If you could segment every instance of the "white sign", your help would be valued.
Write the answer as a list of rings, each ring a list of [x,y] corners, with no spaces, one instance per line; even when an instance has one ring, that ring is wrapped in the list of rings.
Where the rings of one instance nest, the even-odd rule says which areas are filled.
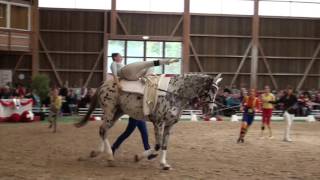
[[[12,83],[12,71],[10,70],[0,70],[0,86],[4,86],[8,84],[6,83]]]

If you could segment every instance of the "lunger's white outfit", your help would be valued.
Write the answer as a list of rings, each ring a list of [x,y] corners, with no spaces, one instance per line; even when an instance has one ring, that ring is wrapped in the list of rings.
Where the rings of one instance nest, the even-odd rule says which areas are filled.
[[[288,111],[285,111],[284,114],[284,119],[286,123],[286,126],[284,134],[284,141],[289,141],[289,142],[293,140],[290,137],[290,132],[294,116],[293,114],[288,113]]]

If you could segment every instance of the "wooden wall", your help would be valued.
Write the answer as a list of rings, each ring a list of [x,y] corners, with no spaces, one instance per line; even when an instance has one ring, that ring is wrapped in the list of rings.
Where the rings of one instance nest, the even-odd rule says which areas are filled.
[[[320,19],[297,19],[261,18],[260,23],[260,41],[262,49],[272,72],[280,89],[284,88],[289,85],[293,86],[297,86],[317,46],[320,41]],[[200,71],[195,61],[195,55],[199,58],[205,72],[214,74],[220,72],[224,73],[224,85],[229,85],[240,63],[251,40],[251,30],[252,26],[250,17],[214,16],[199,16],[193,15],[191,22],[191,41],[195,48],[197,55],[191,54],[191,63],[192,71]],[[318,54],[318,58],[310,71],[310,76],[308,76],[304,84],[303,89],[320,88],[320,56]],[[260,54],[258,69],[258,87],[261,88],[267,84],[273,86],[265,64],[264,64],[261,53]],[[250,51],[245,62],[236,81],[236,86],[249,86],[250,68]]]
[[[43,41],[40,45],[40,72],[48,74],[52,79],[53,84],[58,84],[57,78],[53,70],[53,65],[63,83],[68,82],[70,87],[79,87],[83,86],[103,48],[104,26],[107,25],[107,33],[110,33],[110,12],[107,12],[107,23],[104,24],[104,12],[91,10],[47,9],[40,9],[40,37]],[[229,85],[251,40],[251,17],[235,16],[191,15],[191,41],[195,49],[195,53],[191,50],[190,60],[192,72],[200,72],[196,60],[197,56],[206,73],[213,74],[222,72],[224,78],[223,82],[225,86]],[[277,83],[281,89],[289,85],[296,86],[300,80],[320,40],[320,19],[315,19],[262,18],[260,24],[261,46]],[[117,24],[117,31],[120,36],[125,34],[123,27],[125,27],[129,35],[169,36],[180,20],[182,14],[159,14],[128,12],[119,12],[119,20]],[[302,89],[320,88],[320,54],[312,67],[304,85]],[[249,86],[250,66],[250,53],[244,64],[236,81],[236,86]],[[269,74],[260,54],[258,70],[258,85],[260,89],[266,84],[272,85]],[[103,56],[101,56],[88,86],[97,87],[103,79]],[[174,36],[182,36],[182,23],[180,23]],[[1,59],[1,68],[10,67],[3,64]],[[25,69],[29,67],[19,67]]]
[[[40,72],[46,73],[53,79],[53,83],[58,84],[57,79],[52,70],[52,65],[48,59],[52,59],[55,68],[61,79],[63,84],[68,82],[69,87],[79,87],[83,86],[89,75],[90,71],[94,65],[100,53],[103,49],[104,12],[84,11],[51,10],[50,10],[40,10],[40,34],[43,44],[40,43],[41,50],[40,51]],[[88,85],[90,87],[95,87],[102,82],[103,62],[103,56],[100,56],[98,65]]]

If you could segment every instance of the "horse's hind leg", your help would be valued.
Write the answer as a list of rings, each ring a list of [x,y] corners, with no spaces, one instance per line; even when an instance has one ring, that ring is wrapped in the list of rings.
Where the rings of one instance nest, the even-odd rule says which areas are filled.
[[[122,115],[123,115],[121,110],[117,109],[115,113],[113,113],[113,116],[108,113],[105,113],[104,118],[103,124],[100,127],[99,131],[99,135],[101,139],[101,143],[98,151],[92,151],[90,155],[90,157],[95,157],[99,155],[100,153],[107,152],[108,158],[108,160],[112,161],[114,160],[113,155],[113,153],[108,139],[107,136],[108,131]],[[112,117],[114,118],[109,118]]]

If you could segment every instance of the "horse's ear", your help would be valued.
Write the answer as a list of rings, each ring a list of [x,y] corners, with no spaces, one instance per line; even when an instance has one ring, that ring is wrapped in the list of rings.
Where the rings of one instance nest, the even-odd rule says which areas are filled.
[[[217,81],[221,76],[223,74],[219,73],[218,75],[214,77],[214,82],[217,83]],[[220,79],[219,83],[221,81]]]
[[[218,85],[222,80],[224,78],[218,78],[215,83]]]
[[[220,73],[215,77],[214,78],[215,83],[221,76],[221,73]]]

